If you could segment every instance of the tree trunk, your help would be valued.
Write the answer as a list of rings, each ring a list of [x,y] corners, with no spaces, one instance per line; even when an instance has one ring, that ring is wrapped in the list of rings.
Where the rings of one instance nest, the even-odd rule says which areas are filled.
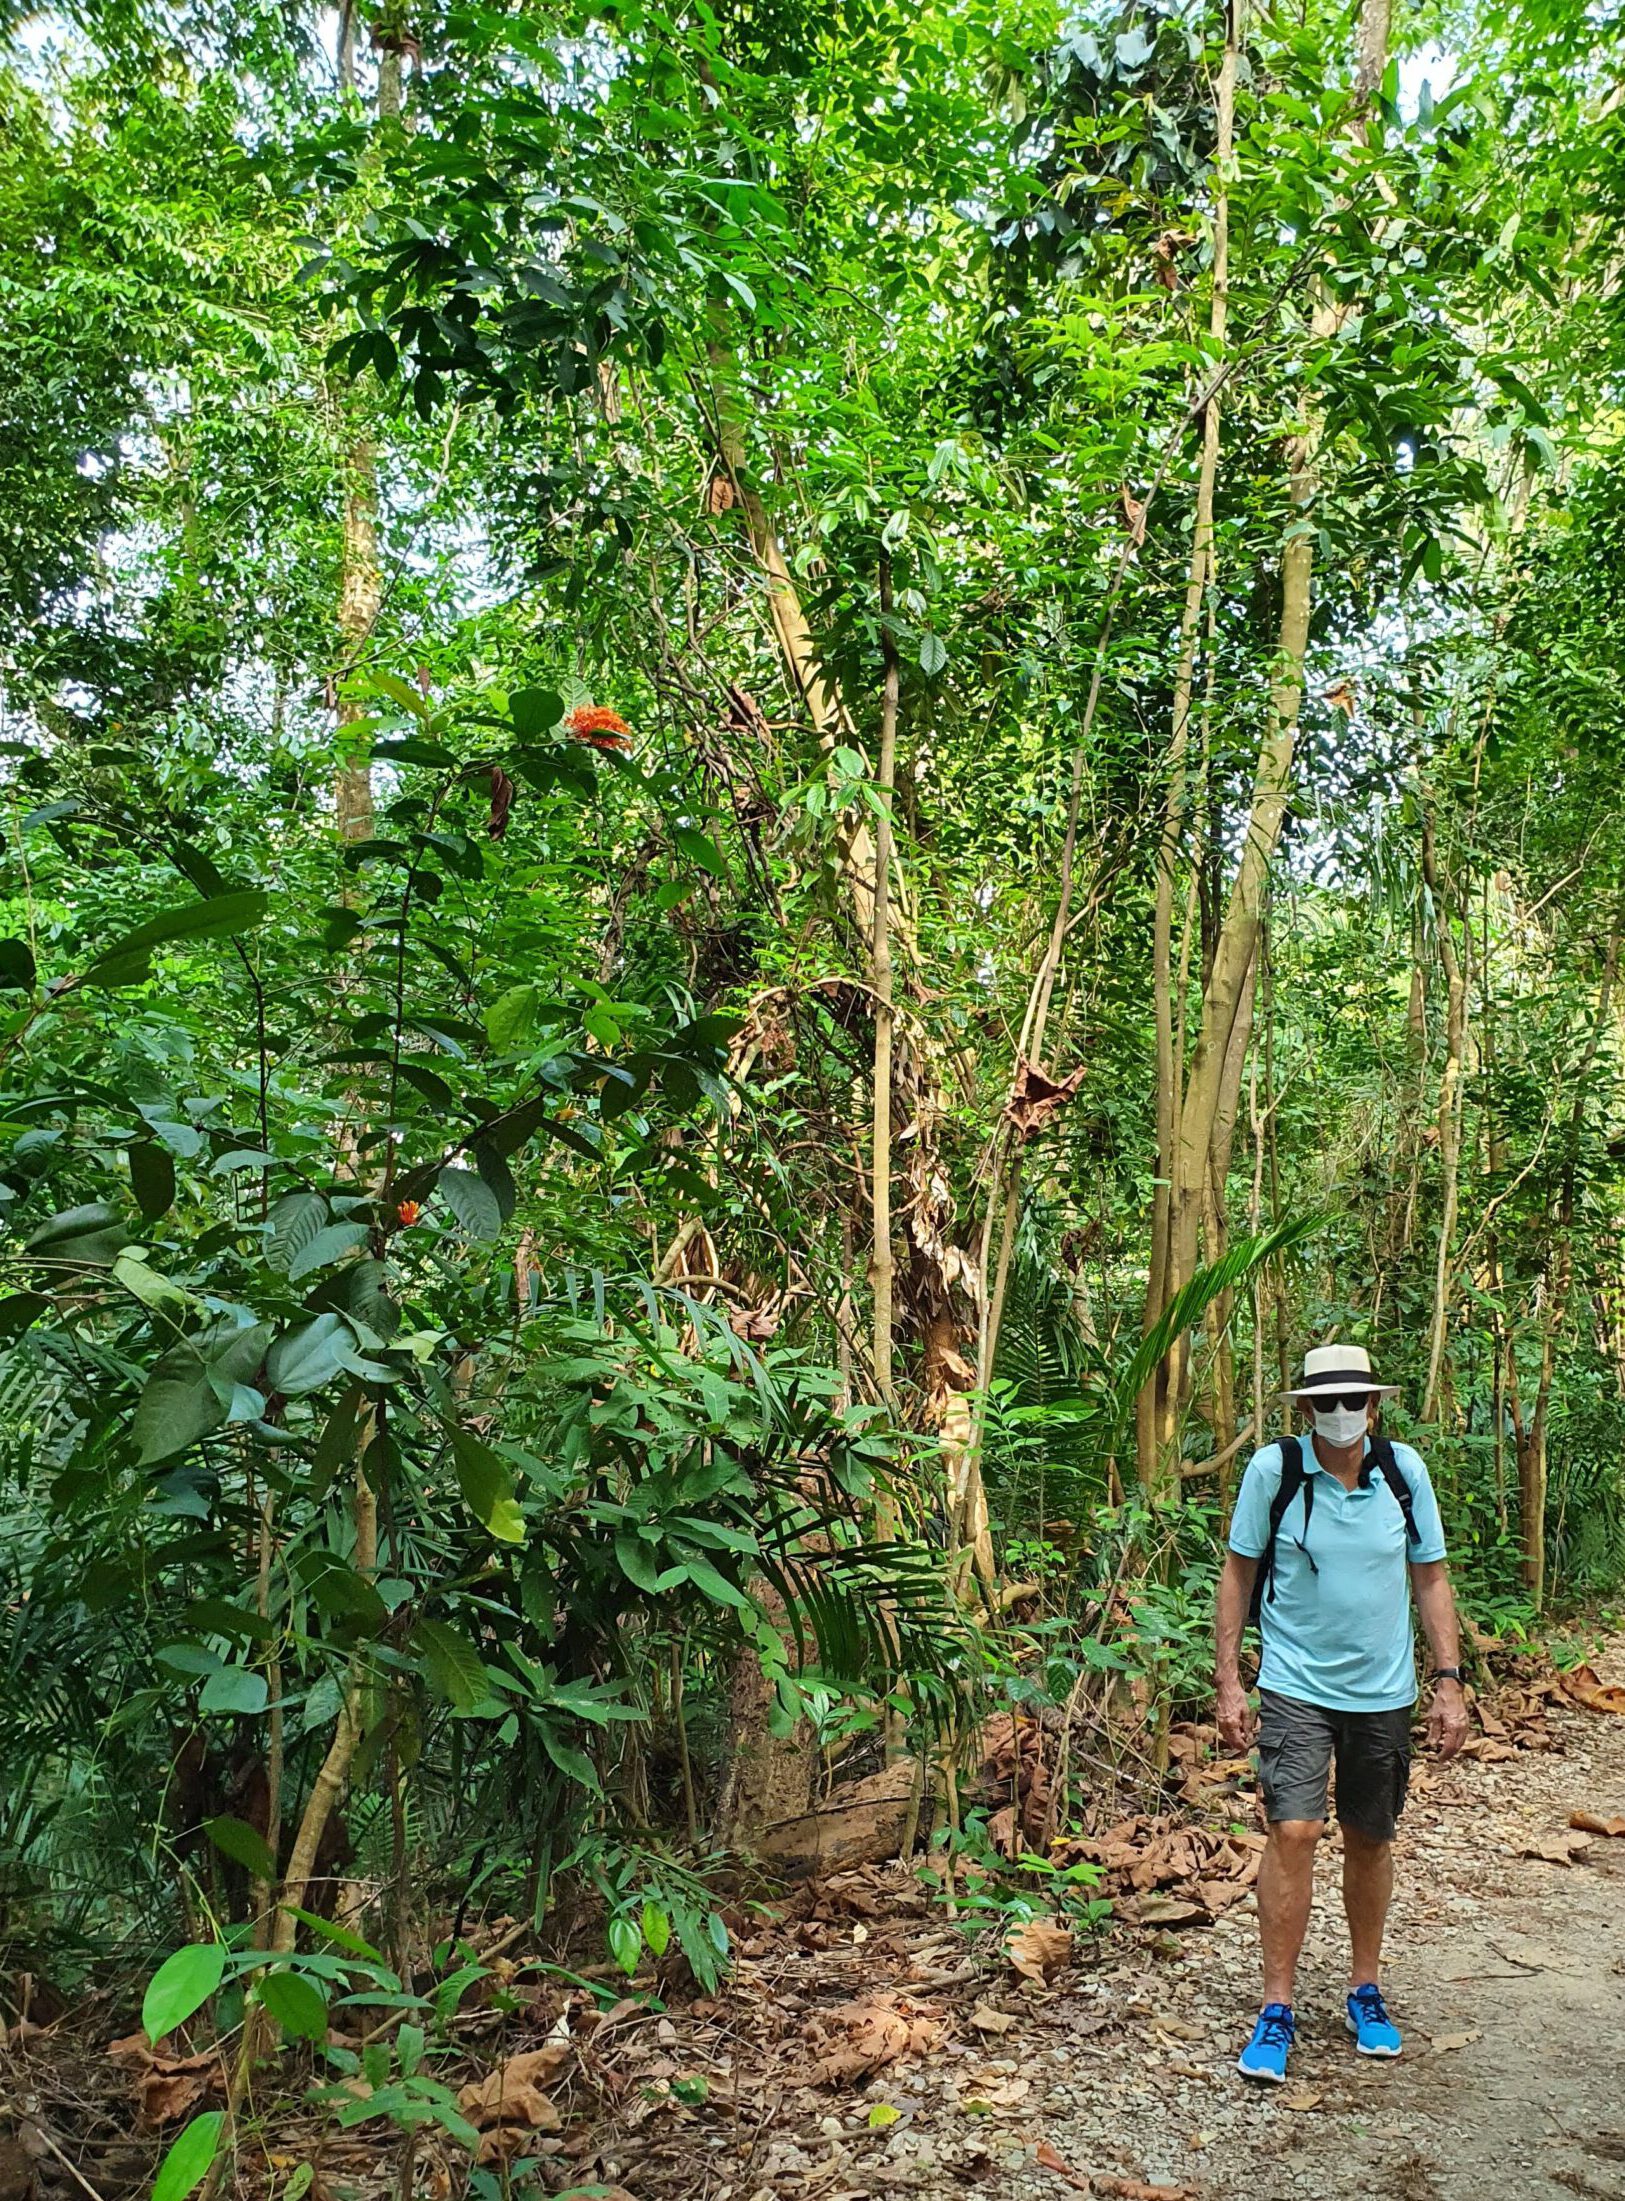
[[[1159,1129],[1173,1121],[1172,1145],[1157,1174],[1168,1179],[1162,1249],[1153,1253],[1144,1325],[1147,1332],[1196,1272],[1199,1229],[1210,1182],[1211,1155],[1233,1040],[1250,982],[1267,887],[1290,791],[1310,623],[1315,532],[1309,520],[1317,491],[1321,422],[1308,409],[1288,447],[1288,494],[1292,515],[1282,553],[1282,606],[1271,688],[1268,729],[1259,754],[1243,847],[1204,987],[1198,1033],[1183,1091],[1159,1110]],[[1136,1417],[1141,1481],[1154,1501],[1177,1497],[1179,1482],[1172,1446],[1184,1367],[1178,1345],[1149,1381]],[[1365,112],[1385,66],[1389,0],[1364,0],[1356,32],[1354,129],[1363,133]],[[1311,337],[1318,345],[1333,337],[1351,308],[1335,304],[1319,287],[1311,311]],[[1159,1074],[1172,1067],[1159,1024]]]
[[[1431,809],[1424,804],[1422,826],[1422,870],[1434,908],[1440,955],[1446,981],[1446,1052],[1440,1083],[1436,1123],[1442,1190],[1428,1368],[1420,1414],[1423,1423],[1436,1419],[1444,1380],[1450,1306],[1454,1289],[1454,1242],[1459,1203],[1460,1145],[1463,1097],[1462,1079],[1466,1039],[1467,995],[1466,976],[1455,946],[1451,900],[1441,881]]]

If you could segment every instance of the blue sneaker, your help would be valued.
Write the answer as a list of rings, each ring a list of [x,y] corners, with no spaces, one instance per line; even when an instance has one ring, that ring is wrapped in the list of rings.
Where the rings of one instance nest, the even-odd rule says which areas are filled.
[[[1251,2038],[1238,2060],[1238,2070],[1247,2078],[1273,2084],[1283,2083],[1287,2075],[1287,2059],[1295,2037],[1295,2020],[1291,2006],[1273,2002],[1262,2009]]]
[[[1359,1987],[1347,1999],[1347,2030],[1355,2039],[1357,2052],[1367,2057],[1396,2058],[1402,2053],[1402,2036],[1390,2018],[1377,1984],[1369,1983]]]

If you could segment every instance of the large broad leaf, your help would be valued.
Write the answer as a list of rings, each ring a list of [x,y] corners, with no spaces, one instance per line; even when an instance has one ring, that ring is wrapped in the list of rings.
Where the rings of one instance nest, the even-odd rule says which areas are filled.
[[[502,1226],[501,1208],[497,1196],[477,1172],[448,1164],[439,1171],[437,1188],[461,1226],[470,1236],[487,1240],[497,1238]]]
[[[144,1220],[154,1222],[174,1204],[176,1193],[176,1174],[173,1158],[162,1144],[148,1140],[131,1145],[127,1157],[133,1193]]]
[[[327,1223],[329,1211],[326,1200],[314,1192],[301,1191],[284,1195],[273,1204],[269,1212],[265,1257],[267,1265],[275,1272],[286,1275],[305,1248],[312,1243]]]
[[[484,1443],[458,1427],[449,1428],[460,1488],[470,1510],[496,1540],[514,1544],[525,1542],[524,1519],[514,1498],[512,1473],[503,1459]]]
[[[148,974],[151,950],[160,945],[183,939],[241,935],[259,923],[265,912],[267,897],[262,890],[247,890],[201,899],[160,914],[107,947],[85,972],[85,984],[113,987],[138,981]]]
[[[271,1389],[285,1396],[299,1396],[316,1390],[339,1374],[345,1365],[343,1356],[353,1349],[354,1335],[338,1314],[323,1313],[283,1334],[272,1347],[267,1362],[267,1374]]]
[[[151,2192],[151,2201],[184,2201],[204,2179],[213,2165],[220,2143],[224,2122],[224,2111],[210,2111],[191,2120],[171,2146],[160,2167]]]
[[[101,1204],[91,1203],[60,1212],[34,1233],[27,1242],[28,1250],[45,1261],[103,1267],[110,1265],[131,1238],[113,1210]]]
[[[539,738],[556,730],[561,722],[563,714],[562,700],[556,692],[540,688],[526,688],[514,692],[509,699],[509,713],[515,734],[522,740]]]
[[[179,1453],[226,1422],[229,1410],[211,1382],[208,1364],[191,1342],[171,1347],[155,1364],[139,1399],[130,1430],[137,1449],[137,1465],[146,1466]]]
[[[142,2027],[154,2045],[193,2015],[217,1991],[224,1973],[226,1950],[223,1943],[213,1942],[185,1946],[168,1956],[149,1984],[142,2004]]]
[[[294,1562],[294,1572],[318,1608],[333,1620],[359,1623],[376,1632],[388,1625],[390,1611],[374,1586],[347,1561],[324,1546],[310,1546]]]
[[[36,969],[34,956],[27,942],[19,938],[9,937],[0,940],[0,990],[32,990],[36,981]]]
[[[346,1222],[329,1225],[316,1232],[293,1256],[286,1270],[289,1283],[297,1283],[306,1276],[338,1260],[366,1242],[370,1232],[365,1224]]]
[[[491,1693],[487,1670],[470,1643],[447,1625],[429,1620],[419,1620],[412,1631],[412,1642],[429,1685],[457,1711],[469,1713],[485,1702]]]
[[[325,2038],[329,2021],[327,2002],[317,1982],[305,1975],[288,1969],[269,1972],[260,1982],[257,1990],[258,1998],[280,2025],[285,2034],[301,2039],[320,2040]]]
[[[220,1815],[204,1821],[204,1829],[214,1846],[261,1881],[270,1884],[277,1878],[276,1862],[263,1834],[241,1819],[228,1815]]]
[[[255,1669],[239,1666],[226,1666],[209,1676],[199,1694],[199,1708],[204,1712],[256,1717],[265,1711],[268,1703],[268,1686],[265,1676]]]

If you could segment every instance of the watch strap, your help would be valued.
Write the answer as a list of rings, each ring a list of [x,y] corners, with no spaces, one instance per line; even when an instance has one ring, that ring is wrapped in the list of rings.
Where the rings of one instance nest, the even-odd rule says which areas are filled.
[[[1459,1685],[1463,1683],[1463,1672],[1459,1666],[1443,1666],[1434,1668],[1431,1678],[1436,1681],[1444,1679],[1450,1679],[1456,1681]]]

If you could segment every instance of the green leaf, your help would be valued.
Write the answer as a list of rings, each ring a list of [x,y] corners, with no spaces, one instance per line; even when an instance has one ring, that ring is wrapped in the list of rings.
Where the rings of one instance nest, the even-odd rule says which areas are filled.
[[[342,1396],[325,1423],[313,1457],[312,1498],[322,1497],[337,1473],[354,1458],[358,1423],[366,1396],[360,1385],[352,1385]]]
[[[468,1713],[484,1702],[491,1692],[485,1666],[467,1640],[443,1623],[420,1619],[412,1630],[412,1642],[429,1685],[458,1711]]]
[[[563,702],[555,692],[540,688],[526,688],[514,692],[509,699],[509,713],[515,734],[522,740],[535,739],[555,731],[563,719]]]
[[[170,1954],[147,1987],[142,2006],[142,2026],[150,2042],[155,2045],[193,2015],[218,1990],[224,1971],[227,1950],[220,1941],[188,1945]]]
[[[607,1930],[608,1945],[614,1961],[628,1977],[634,1975],[642,1958],[643,1940],[638,1925],[628,1917],[619,1914],[609,1920]]]
[[[416,688],[397,676],[383,671],[372,675],[371,686],[413,716],[421,720],[429,715],[429,706],[426,698]]]
[[[485,1020],[487,1034],[493,1048],[502,1053],[513,1052],[530,1036],[535,1027],[535,1011],[541,990],[533,984],[522,983],[508,988],[487,1010]]]
[[[618,1562],[629,1579],[640,1588],[652,1594],[658,1593],[660,1582],[658,1565],[650,1546],[634,1532],[623,1531],[615,1535],[614,1548]]]
[[[247,890],[201,899],[160,914],[105,948],[85,973],[85,983],[111,987],[130,983],[147,976],[151,949],[175,940],[240,935],[258,925],[265,913],[268,898],[262,890]]]
[[[204,1830],[215,1847],[262,1882],[273,1884],[277,1877],[276,1861],[263,1834],[241,1819],[228,1815],[221,1815],[205,1820]]]
[[[212,2168],[219,2147],[225,2120],[223,2111],[210,2111],[193,2118],[183,2129],[169,2148],[159,2168],[151,2192],[151,2201],[185,2201]]]
[[[96,1202],[59,1212],[28,1239],[27,1250],[48,1262],[107,1267],[130,1241],[130,1235],[111,1208]]]
[[[272,1389],[285,1396],[301,1396],[319,1388],[340,1372],[344,1365],[342,1355],[353,1348],[353,1334],[338,1314],[327,1312],[284,1333],[271,1348],[267,1362],[267,1378]]]
[[[186,1341],[165,1351],[154,1365],[138,1400],[129,1431],[137,1449],[137,1466],[145,1467],[178,1454],[225,1423],[229,1410],[211,1382],[208,1366],[194,1344]]]
[[[22,1335],[39,1317],[50,1309],[52,1302],[40,1294],[25,1291],[13,1294],[0,1301],[0,1338],[12,1338]]]
[[[538,1721],[538,1732],[545,1749],[554,1763],[567,1777],[594,1794],[602,1794],[601,1784],[595,1767],[585,1753],[558,1734],[550,1721]]]
[[[497,1541],[522,1545],[526,1534],[523,1517],[513,1495],[514,1486],[512,1473],[500,1456],[474,1436],[457,1426],[448,1428],[460,1487],[471,1512]]]
[[[281,1196],[270,1208],[268,1219],[269,1226],[265,1254],[266,1264],[276,1273],[287,1275],[293,1262],[327,1225],[329,1210],[326,1201],[319,1193],[300,1191]]]
[[[930,630],[922,634],[919,647],[918,660],[922,671],[929,677],[936,677],[946,668],[949,654],[946,643],[941,636]]]
[[[436,1184],[460,1226],[472,1237],[483,1240],[495,1239],[502,1229],[502,1216],[497,1197],[477,1172],[448,1164],[440,1170]]]
[[[719,879],[727,879],[729,875],[727,864],[720,850],[711,838],[691,827],[678,826],[673,829],[673,840],[680,853],[689,861]]]
[[[369,1234],[368,1226],[353,1221],[329,1225],[318,1231],[293,1255],[286,1272],[289,1283],[294,1283],[339,1259],[367,1241]]]
[[[671,1918],[662,1907],[650,1900],[643,1904],[641,1916],[642,1937],[657,1961],[664,1955],[671,1938]]]
[[[329,2015],[327,2000],[318,1984],[306,1974],[291,1970],[274,1970],[261,1977],[256,1990],[258,1999],[275,2019],[286,2035],[296,2038],[317,2041],[324,2039],[328,2029]]]
[[[739,1610],[750,1610],[750,1600],[709,1561],[696,1554],[684,1556],[683,1563],[685,1573],[705,1595],[714,1602],[728,1605]]]
[[[166,1148],[154,1141],[144,1140],[134,1144],[128,1149],[127,1158],[133,1193],[144,1220],[154,1222],[169,1210],[176,1197],[176,1174],[173,1158]]]
[[[0,990],[32,991],[36,983],[37,973],[34,956],[27,942],[17,937],[0,938]]]
[[[202,1712],[254,1716],[264,1713],[268,1702],[268,1688],[265,1676],[257,1670],[239,1666],[227,1666],[212,1674],[204,1683],[199,1695],[199,1707]]]

